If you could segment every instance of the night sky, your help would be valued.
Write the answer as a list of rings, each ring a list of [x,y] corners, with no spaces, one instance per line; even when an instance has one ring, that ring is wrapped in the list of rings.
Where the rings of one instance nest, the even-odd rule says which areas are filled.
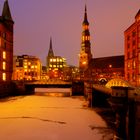
[[[14,29],[14,55],[20,55],[24,54],[33,55],[39,57],[44,65],[46,64],[46,57],[48,53],[50,37],[52,37],[53,44],[53,48],[55,55],[65,57],[69,65],[78,65],[78,55],[80,51],[81,43],[82,24],[84,16],[84,12],[85,2],[87,6],[88,20],[90,24],[91,41],[91,45],[93,57],[102,57],[107,56],[120,55],[124,54],[124,31],[134,22],[134,18],[136,14],[140,8],[140,0],[9,0],[10,7],[12,16],[15,22]],[[2,10],[4,0],[0,0],[0,13]]]

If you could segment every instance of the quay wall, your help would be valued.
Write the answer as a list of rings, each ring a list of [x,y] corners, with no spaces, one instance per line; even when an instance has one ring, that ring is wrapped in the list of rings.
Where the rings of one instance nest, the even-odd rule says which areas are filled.
[[[17,89],[17,85],[13,82],[0,82],[0,98],[7,97],[8,96],[12,96],[16,95],[18,90]]]

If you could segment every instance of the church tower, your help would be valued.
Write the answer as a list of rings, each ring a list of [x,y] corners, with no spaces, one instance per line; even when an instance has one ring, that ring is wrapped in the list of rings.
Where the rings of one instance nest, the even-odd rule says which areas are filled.
[[[79,67],[81,71],[85,71],[89,66],[89,64],[92,58],[91,49],[90,36],[89,27],[89,23],[87,17],[87,9],[85,4],[84,22],[83,20],[82,27],[83,27],[82,36],[81,41],[82,39],[81,44],[81,48],[79,56]]]
[[[50,59],[54,57],[54,54],[52,46],[52,38],[50,38],[50,45],[47,57],[47,68],[49,68],[50,63]]]
[[[2,15],[0,17],[0,58],[1,56],[0,61],[0,81],[10,81],[12,79],[13,65],[13,39],[14,31],[13,33],[14,27],[14,22],[12,18],[9,6],[8,0],[5,0],[2,12]]]

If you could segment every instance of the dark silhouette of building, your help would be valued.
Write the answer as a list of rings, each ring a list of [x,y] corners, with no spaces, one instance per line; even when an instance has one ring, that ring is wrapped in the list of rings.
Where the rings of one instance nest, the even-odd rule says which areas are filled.
[[[81,46],[79,57],[79,65],[80,71],[85,71],[89,66],[89,64],[92,58],[91,49],[90,36],[89,27],[89,23],[87,17],[87,9],[85,5],[85,9],[84,20],[82,24],[83,29],[82,33],[82,37]]]
[[[124,45],[125,51],[125,79],[129,81],[132,85],[136,86],[140,86],[140,10],[139,10],[135,17],[135,22],[129,27],[125,30],[124,34],[124,38],[125,46]]]
[[[97,58],[93,58],[90,64],[90,66],[89,66],[92,72],[92,75],[94,82],[101,82],[106,81],[106,82],[111,79],[114,78],[124,78],[124,55],[119,55],[121,56],[115,56],[105,57]]]
[[[8,2],[8,0],[5,0],[3,8],[2,15],[0,17],[0,81],[10,81],[12,77],[13,67],[13,28],[14,22],[12,18]]]

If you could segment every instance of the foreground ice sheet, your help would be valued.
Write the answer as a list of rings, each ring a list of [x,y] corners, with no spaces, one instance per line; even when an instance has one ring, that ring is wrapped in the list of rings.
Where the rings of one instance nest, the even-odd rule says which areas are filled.
[[[110,135],[105,123],[99,115],[95,111],[88,109],[82,107],[83,102],[83,98],[60,97],[34,96],[31,96],[12,98],[8,101],[0,101],[0,140],[101,140],[106,139],[104,140],[109,140]]]

